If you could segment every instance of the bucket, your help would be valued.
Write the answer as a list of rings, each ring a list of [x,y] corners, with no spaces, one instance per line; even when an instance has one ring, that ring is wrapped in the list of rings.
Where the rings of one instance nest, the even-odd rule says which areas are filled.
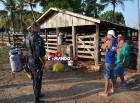
[[[73,61],[68,61],[68,65],[71,66],[73,66]]]
[[[21,57],[23,54],[23,52],[22,51],[18,51],[18,53]]]
[[[58,40],[58,45],[62,45],[63,43],[63,34],[61,33],[59,33]]]

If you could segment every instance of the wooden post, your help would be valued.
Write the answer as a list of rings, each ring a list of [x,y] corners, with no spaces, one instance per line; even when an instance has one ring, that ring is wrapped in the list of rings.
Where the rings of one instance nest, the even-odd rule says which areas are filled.
[[[131,29],[129,41],[130,40],[132,39],[132,31]]]
[[[11,42],[10,39],[10,34],[8,32],[8,42],[10,43]]]
[[[48,49],[48,39],[49,31],[47,31],[47,51]]]
[[[13,35],[13,44],[15,48],[15,35]]]
[[[95,42],[95,50],[94,48],[95,56],[94,57],[95,61],[95,65],[98,65],[99,63],[99,26],[100,25],[96,24],[96,29],[95,40],[94,38]]]
[[[2,45],[4,45],[4,43],[3,32],[2,33]]]
[[[138,1],[138,22],[139,26],[138,31],[138,50],[137,63],[137,73],[140,74],[140,13],[139,0]]]
[[[45,42],[47,42],[47,32],[45,28]],[[47,48],[45,48],[45,50],[48,49],[48,42],[47,44]]]
[[[77,42],[78,38],[77,40],[77,33],[76,36],[76,45],[75,43],[76,49],[76,55],[78,58],[78,45],[77,47],[78,40]]]
[[[77,53],[76,49],[77,51],[76,47],[77,49],[76,44],[76,29],[73,25],[72,27],[72,39],[73,51],[73,56],[76,57],[76,51]]]
[[[124,38],[128,38],[128,31],[127,29],[125,33],[126,37]]]
[[[136,41],[138,41],[138,32],[136,30]]]
[[[47,30],[45,28],[45,41],[47,41]]]
[[[57,27],[56,29],[57,41],[57,51],[60,50],[58,44],[58,37],[60,30],[61,29]]]

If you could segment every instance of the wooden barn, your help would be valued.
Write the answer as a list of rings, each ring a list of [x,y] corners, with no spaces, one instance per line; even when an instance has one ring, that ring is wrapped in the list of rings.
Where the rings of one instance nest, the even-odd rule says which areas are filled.
[[[80,58],[87,58],[94,59],[95,61],[95,65],[98,65],[99,61],[101,61],[104,56],[104,52],[102,52],[102,45],[104,40],[105,34],[106,36],[107,31],[111,29],[115,31],[116,35],[121,34],[128,40],[130,40],[137,41],[138,37],[138,30],[136,29],[117,24],[102,20],[91,17],[86,16],[81,14],[74,13],[69,11],[63,10],[56,8],[50,8],[37,20],[41,27],[42,34],[44,35],[45,45],[46,51],[52,53],[58,50],[58,51],[63,49],[66,48],[67,48],[67,52],[71,52],[72,54],[72,56],[77,56]],[[58,45],[58,35],[60,32],[64,34],[63,35],[64,40],[63,45]],[[29,26],[28,29],[30,28]]]

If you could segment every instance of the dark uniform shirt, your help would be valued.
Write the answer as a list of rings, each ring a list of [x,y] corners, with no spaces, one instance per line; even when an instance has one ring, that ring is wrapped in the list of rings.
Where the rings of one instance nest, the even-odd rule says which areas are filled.
[[[30,31],[34,34],[35,34],[34,38],[33,39],[35,47],[35,52],[39,58],[43,57],[45,54],[44,42],[42,38],[41,39],[40,35],[39,35],[34,31]]]
[[[33,43],[35,43],[31,46],[33,46],[33,51],[35,55],[34,54],[35,58],[34,56],[35,60],[34,58],[35,62],[30,62],[33,58],[29,55],[29,64],[30,68],[34,70],[41,69],[42,67],[42,63],[39,58],[43,57],[45,54],[44,42],[42,38],[41,38],[39,34],[38,36],[38,33],[32,30],[31,33],[32,34],[34,35],[33,39]],[[31,48],[27,48],[30,49],[31,51]]]

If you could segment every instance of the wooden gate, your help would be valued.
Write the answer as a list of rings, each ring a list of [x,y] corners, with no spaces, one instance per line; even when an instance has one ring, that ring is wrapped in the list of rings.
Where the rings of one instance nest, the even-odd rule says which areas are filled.
[[[87,35],[77,36],[77,40],[78,50],[78,57],[83,58],[95,59],[94,46],[95,42],[94,44],[94,40],[95,34],[91,34],[93,35]]]

